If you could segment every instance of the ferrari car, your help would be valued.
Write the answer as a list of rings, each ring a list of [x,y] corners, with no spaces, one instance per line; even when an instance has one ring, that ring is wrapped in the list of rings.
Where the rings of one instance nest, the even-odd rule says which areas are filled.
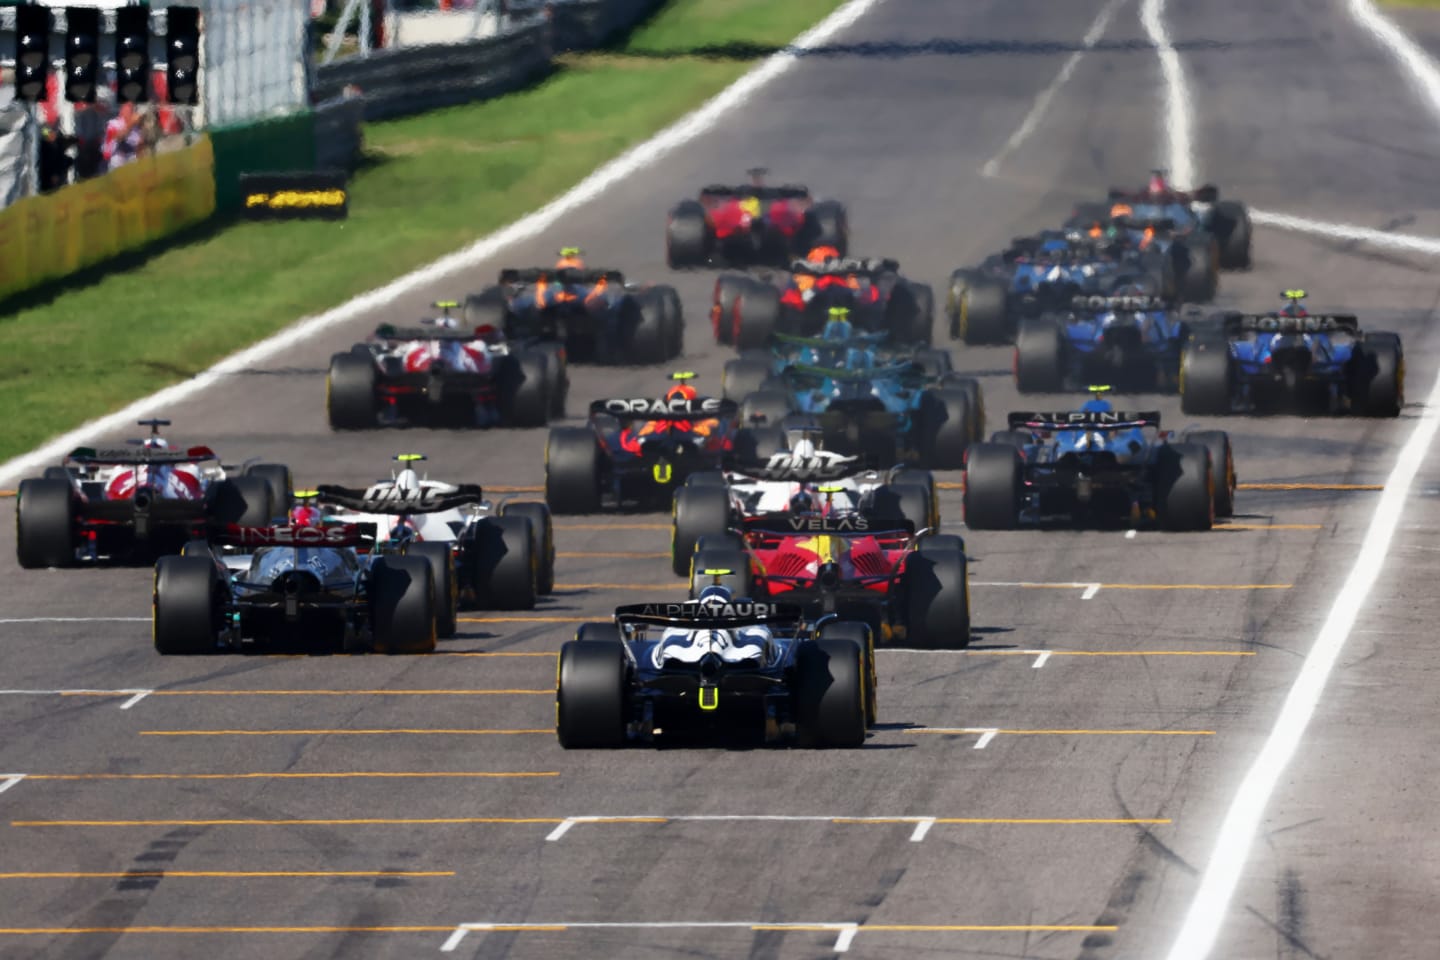
[[[764,182],[765,170],[756,167],[749,172],[751,183],[737,186],[713,185],[703,188],[695,200],[683,200],[669,212],[666,231],[667,262],[672,269],[712,265],[765,265],[782,266],[818,246],[833,247],[842,257],[848,249],[848,220],[844,206],[834,201],[815,201],[807,187],[797,185],[767,186]]]
[[[867,624],[831,616],[808,619],[797,606],[732,597],[723,587],[711,587],[696,601],[640,604],[618,607],[611,622],[584,623],[560,652],[556,696],[557,737],[564,748],[612,748],[633,743],[670,743],[699,734],[739,736],[812,748],[861,746],[875,718],[873,640]]]
[[[846,309],[851,324],[895,344],[931,344],[935,300],[930,286],[901,277],[897,260],[842,258],[831,248],[816,248],[804,260],[795,260],[784,279],[743,274],[722,274],[715,283],[710,316],[717,344],[732,344],[743,350],[767,347],[776,333],[810,336],[819,334],[836,307]]]
[[[459,305],[454,301],[438,301],[434,305],[443,315],[424,319],[415,327],[381,324],[369,341],[331,357],[327,380],[327,408],[330,426],[335,430],[361,430],[412,422],[481,427],[542,427],[558,409],[562,414],[567,385],[563,352],[557,344],[524,346],[506,340],[499,328],[489,325],[470,328],[449,313]]]
[[[627,503],[669,502],[673,489],[695,471],[716,469],[731,452],[740,436],[736,403],[719,398],[700,396],[690,382],[694,372],[676,372],[664,397],[620,397],[593,401],[587,426],[552,428],[547,441],[545,492],[550,509],[559,514],[584,514]]]
[[[59,464],[45,469],[43,477],[25,479],[19,485],[16,504],[17,560],[23,568],[67,567],[81,562],[147,560],[180,550],[191,539],[203,539],[231,523],[266,525],[289,509],[292,485],[288,466],[251,461],[239,466],[225,466],[208,446],[173,447],[158,432],[171,423],[164,418],[139,421],[151,433],[120,448],[78,447]]]
[[[233,525],[214,544],[199,540],[186,545],[182,555],[162,557],[156,564],[153,594],[153,643],[159,654],[204,654],[270,643],[328,652],[338,649],[401,653],[426,653],[435,649],[437,631],[432,563],[425,557],[373,552],[375,529],[353,524],[319,524],[309,514],[316,509],[307,505],[294,508],[284,524],[254,527]]]
[[[1006,430],[969,449],[965,467],[964,507],[966,525],[973,529],[1013,529],[1020,526],[1057,524],[1131,527],[1152,526],[1171,531],[1210,530],[1216,518],[1232,516],[1236,479],[1229,435],[1221,431],[1192,431],[1178,437],[1160,430],[1160,413],[1118,411],[1101,395],[1076,410],[1049,412],[1011,412]]]
[[[1015,382],[1020,393],[1058,392],[1077,388],[1081,384],[1103,381],[1128,389],[1142,391],[1174,389],[1177,383],[1181,349],[1189,334],[1188,321],[1198,318],[1194,307],[1182,308],[1140,286],[1125,285],[1109,294],[1075,295],[1068,310],[1023,320],[1016,338],[1013,367]]]
[[[683,353],[684,318],[680,298],[673,287],[661,284],[647,285],[631,282],[619,270],[584,267],[578,248],[563,248],[555,267],[506,268],[500,272],[498,283],[466,298],[465,319],[470,325],[499,327],[512,340],[560,343],[571,361],[616,364],[660,364]]]
[[[1394,332],[1362,331],[1354,315],[1312,314],[1304,307],[1305,290],[1286,290],[1281,310],[1263,314],[1225,313],[1197,331],[1185,344],[1180,359],[1180,390],[1183,411],[1198,415],[1222,415],[1236,412],[1263,413],[1291,410],[1305,414],[1348,414],[1372,417],[1398,417],[1404,402],[1404,361],[1401,337]]]

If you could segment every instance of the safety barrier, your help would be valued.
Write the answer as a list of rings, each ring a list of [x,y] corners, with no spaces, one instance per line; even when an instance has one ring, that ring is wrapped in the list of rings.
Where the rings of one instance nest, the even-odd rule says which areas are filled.
[[[209,136],[201,136],[189,146],[140,158],[99,177],[66,186],[50,194],[27,197],[0,212],[0,299],[102,262],[124,252],[136,250],[210,217],[215,209],[214,153]]]
[[[259,121],[214,128],[209,132],[214,145],[215,209],[222,214],[236,213],[241,206],[240,174],[249,173],[312,170],[316,165],[315,116],[309,109],[287,115]]]

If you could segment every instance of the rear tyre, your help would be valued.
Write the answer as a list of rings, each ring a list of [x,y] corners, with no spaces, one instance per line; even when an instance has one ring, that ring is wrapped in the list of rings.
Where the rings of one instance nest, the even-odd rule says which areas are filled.
[[[970,614],[967,559],[962,538],[952,535],[932,535],[920,539],[918,549],[907,557],[903,583],[908,645],[922,649],[963,649],[970,644]]]
[[[923,467],[934,470],[960,469],[963,465],[965,453],[973,439],[971,429],[973,420],[967,394],[963,389],[955,389],[946,387],[928,389],[922,393],[914,427],[916,431],[915,443]]]
[[[690,598],[695,600],[706,587],[717,584],[728,588],[733,596],[737,598],[752,596],[753,582],[749,557],[742,548],[725,544],[723,540],[712,546],[702,541],[692,557],[689,570],[690,578]],[[704,570],[728,569],[732,573],[721,575],[705,575]]]
[[[363,355],[353,352],[332,355],[327,380],[327,413],[332,430],[360,430],[375,428],[378,406],[376,392],[376,371],[374,363],[367,353]]]
[[[761,425],[772,427],[780,427],[786,417],[792,411],[788,395],[779,391],[763,390],[748,395],[741,404],[741,423],[745,426]]]
[[[722,535],[730,528],[731,508],[729,490],[723,486],[693,486],[688,484],[675,492],[672,513],[672,570],[677,577],[689,576],[696,546],[701,537],[708,535]]]
[[[556,711],[558,741],[564,749],[623,747],[626,740],[626,710],[628,679],[623,649],[617,635],[614,642],[585,639],[569,641],[562,646],[558,667]],[[589,627],[608,627],[613,631],[613,624],[587,624],[581,627],[581,634],[590,635]]]
[[[271,500],[271,483],[263,476],[246,476],[227,478],[214,483],[207,492],[207,513],[212,521],[221,526],[236,525],[244,527],[260,527],[270,525],[277,516],[275,507]]]
[[[16,511],[17,537],[17,559],[21,567],[28,569],[71,566],[76,562],[77,533],[75,511],[75,496],[69,479],[24,479],[18,488]]]
[[[375,652],[391,654],[417,654],[434,652],[436,645],[437,623],[433,600],[435,592],[430,561],[422,557],[390,555],[373,560],[370,576],[372,632]]]
[[[528,610],[534,608],[536,601],[537,572],[533,546],[536,537],[529,517],[504,515],[484,518],[476,524],[474,548],[476,559],[472,572],[474,577],[472,585],[477,604],[481,609],[500,610]]]
[[[889,341],[896,344],[907,345],[919,344],[928,345],[932,338],[931,325],[933,318],[924,312],[927,308],[921,305],[918,284],[899,283],[894,288],[886,305],[885,322]],[[926,293],[931,302],[928,309],[933,310],[933,296],[926,287]]]
[[[667,260],[669,267],[673,269],[703,265],[708,261],[713,244],[713,238],[703,206],[698,201],[683,201],[672,210],[667,226],[666,236]]]
[[[1161,447],[1156,465],[1156,505],[1160,526],[1169,532],[1212,530],[1215,512],[1208,449],[1200,444],[1183,443]]]
[[[553,398],[549,395],[550,380],[547,357],[539,352],[526,351],[510,356],[500,369],[498,382],[500,414],[504,425],[519,428],[543,427],[548,421]]]
[[[1014,530],[1018,525],[1023,485],[1023,463],[1018,446],[1004,442],[990,442],[974,445],[969,451],[966,462],[963,501],[966,526],[978,530]]]
[[[666,312],[666,304],[654,289],[637,294],[634,298],[638,308],[639,321],[630,332],[629,340],[628,359],[631,363],[643,365],[662,363],[669,358],[669,342],[671,338]]]
[[[1188,302],[1205,303],[1213,300],[1217,290],[1217,269],[1216,256],[1217,244],[1201,235],[1194,243],[1187,245],[1188,265],[1181,282],[1181,299]]]
[[[1232,380],[1231,360],[1228,341],[1220,336],[1190,339],[1182,348],[1179,375],[1179,388],[1182,411],[1190,415],[1223,415],[1231,412]]]
[[[685,326],[683,306],[677,291],[669,285],[657,285],[652,290],[661,303],[665,340],[665,354],[667,359],[673,359],[683,355]]]
[[[772,365],[759,357],[746,356],[726,361],[722,374],[722,395],[724,399],[740,402],[747,396],[760,390],[772,374]]]
[[[1022,322],[1017,334],[1014,356],[1016,389],[1024,393],[1062,391],[1064,384],[1064,338],[1059,324],[1052,320],[1043,318],[1028,318]]]
[[[932,491],[924,485],[916,483],[896,483],[880,486],[873,492],[871,500],[874,521],[880,525],[880,529],[900,529],[908,524],[916,532],[935,526]]]
[[[741,290],[751,282],[751,277],[735,274],[722,274],[716,281],[713,294],[711,310],[712,328],[716,344],[731,345],[734,339],[734,304]]]
[[[733,307],[734,345],[741,350],[768,348],[780,318],[781,307],[779,291],[767,284],[753,281],[740,290]]]
[[[462,313],[466,324],[472,327],[491,326],[498,330],[505,331],[508,314],[507,302],[502,289],[492,286],[478,293],[467,296]]]
[[[1193,431],[1185,436],[1185,442],[1205,447],[1209,453],[1215,517],[1228,518],[1233,516],[1236,481],[1233,453],[1228,433],[1221,431]]]
[[[563,515],[597,513],[601,507],[601,456],[594,431],[587,427],[551,428],[547,442],[545,466],[546,475],[545,486],[546,501],[554,513]]]
[[[934,339],[935,298],[933,288],[928,284],[910,282],[909,286],[916,304],[915,325],[912,331],[912,336],[915,341],[931,345]]]
[[[1251,268],[1251,222],[1248,210],[1244,204],[1236,201],[1222,201],[1216,205],[1217,231],[1220,235],[1220,268],[1228,270],[1242,270]]]
[[[222,609],[222,594],[214,563],[210,558],[195,556],[168,556],[160,558],[156,565],[152,618],[154,647],[161,655],[191,655],[211,653],[216,650]]]
[[[788,443],[783,426],[767,426],[743,427],[736,431],[732,451],[734,462],[744,464],[765,463],[775,454],[788,451]]]
[[[540,341],[529,347],[527,351],[544,357],[546,377],[544,391],[549,400],[548,419],[556,420],[565,418],[569,386],[567,353],[563,344],[557,341]]]
[[[878,721],[878,706],[876,697],[877,677],[874,633],[868,624],[856,621],[832,621],[822,625],[818,638],[825,640],[850,641],[861,650],[866,726],[872,728]]]
[[[982,387],[976,378],[951,375],[946,375],[941,385],[948,389],[958,389],[966,393],[971,417],[970,434],[973,443],[985,435],[986,418]]]
[[[535,591],[536,595],[547,595],[553,592],[556,550],[551,511],[545,503],[537,501],[508,502],[500,509],[500,515],[506,517],[524,517],[530,520],[532,536],[531,549],[536,568]]]
[[[1008,316],[1008,292],[1004,285],[988,278],[962,278],[959,288],[952,290],[952,337],[971,345],[1005,343],[1010,341],[1013,335]]]
[[[269,488],[270,503],[275,516],[287,514],[293,503],[293,477],[289,467],[282,464],[258,463],[250,466],[243,472],[246,477],[258,477],[264,480]]]
[[[1398,417],[1404,402],[1404,370],[1402,344],[1398,334],[1375,331],[1364,335],[1358,357],[1354,359],[1355,373],[1351,389],[1351,406],[1366,417]]]
[[[863,745],[866,731],[866,716],[864,670],[861,649],[852,639],[824,638],[799,644],[794,672],[794,704],[798,745],[807,748],[855,748]]]
[[[410,542],[405,551],[405,555],[422,558],[430,565],[433,593],[431,605],[434,612],[437,637],[446,638],[454,636],[457,628],[458,606],[458,580],[454,555],[450,543],[439,541]]]

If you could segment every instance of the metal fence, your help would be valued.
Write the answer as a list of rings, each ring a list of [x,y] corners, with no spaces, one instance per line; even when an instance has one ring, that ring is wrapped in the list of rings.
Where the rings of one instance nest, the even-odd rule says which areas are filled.
[[[307,75],[309,3],[305,0],[201,0],[203,30],[201,88],[203,97],[203,125],[209,126],[253,120],[293,111],[308,105]]]

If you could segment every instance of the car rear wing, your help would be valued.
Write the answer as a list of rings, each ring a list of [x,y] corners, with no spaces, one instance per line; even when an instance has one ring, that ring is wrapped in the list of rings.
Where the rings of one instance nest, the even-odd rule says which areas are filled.
[[[804,364],[792,364],[786,368],[784,375],[805,378],[818,378],[841,382],[857,382],[869,380],[883,380],[904,377],[926,377],[923,368],[910,360],[867,369],[852,369],[836,367],[827,367]]]
[[[799,259],[792,261],[790,269],[792,274],[816,277],[862,275],[874,277],[887,273],[898,273],[900,268],[897,260],[886,258],[833,258],[821,261]]]
[[[138,447],[111,448],[77,447],[66,456],[65,462],[90,466],[109,466],[174,465],[207,461],[218,461],[219,457],[207,446],[193,446],[185,450],[157,449]]]
[[[1009,430],[1053,430],[1076,429],[1099,430],[1116,430],[1149,427],[1159,428],[1161,421],[1160,411],[1072,411],[1038,412],[1010,412],[1007,418]]]
[[[1177,225],[1173,218],[1140,218],[1132,216],[1119,216],[1108,221],[1118,227],[1129,229],[1150,229],[1163,233],[1175,230]]]
[[[347,488],[336,485],[321,485],[316,488],[317,497],[320,502],[363,513],[389,515],[423,514],[441,512],[467,505],[479,505],[485,501],[479,484],[457,484],[453,490],[424,489],[412,491],[396,490],[393,485],[378,484],[365,489]]]
[[[1174,191],[1158,195],[1152,194],[1147,191],[1112,187],[1108,193],[1108,198],[1113,201],[1144,202],[1170,202],[1185,203],[1189,202],[1216,203],[1219,197],[1219,188],[1214,185],[1205,185],[1188,192]]]
[[[1230,313],[1223,318],[1224,331],[1227,338],[1238,339],[1254,333],[1294,334],[1317,333],[1344,333],[1352,335],[1360,335],[1358,317],[1354,315],[1324,314],[1312,314],[1301,317],[1284,316],[1277,313],[1255,314]]]
[[[475,330],[469,326],[457,329],[435,325],[404,327],[391,324],[381,324],[376,329],[374,335],[377,339],[392,343],[421,340],[470,341],[477,339]]]
[[[826,349],[867,348],[874,347],[883,342],[887,335],[884,331],[876,333],[859,333],[843,340],[820,337],[808,337],[790,334],[777,333],[771,334],[772,344],[788,347]]]
[[[530,268],[505,268],[500,271],[498,283],[503,286],[514,285],[530,285],[543,281],[570,284],[595,284],[603,280],[609,283],[623,286],[626,278],[621,271],[612,269],[532,267]]]
[[[701,629],[710,628],[717,629],[732,628],[760,624],[797,624],[805,620],[803,608],[794,604],[740,600],[721,603],[692,600],[688,601],[638,604],[617,607],[613,617],[617,624],[668,626]]]
[[[770,201],[786,199],[809,199],[810,192],[807,186],[792,184],[774,186],[752,185],[737,185],[713,184],[703,188],[700,192],[701,198],[756,198],[762,201]]]
[[[1173,303],[1166,298],[1156,295],[1114,295],[1078,294],[1071,297],[1070,310],[1077,313],[1102,313],[1114,311],[1151,311],[1169,309]]]
[[[734,401],[711,397],[697,397],[689,400],[639,397],[635,398],[616,398],[597,400],[590,405],[590,416],[605,415],[624,420],[667,421],[696,421],[714,419],[732,419],[738,416],[739,404]]]
[[[788,451],[774,453],[765,461],[734,462],[726,467],[729,472],[751,479],[776,482],[813,483],[845,479],[868,471],[861,457],[844,456],[830,451],[818,450],[811,454],[798,454]]]
[[[377,537],[377,526],[372,523],[348,523],[328,526],[298,526],[294,525],[246,526],[231,524],[212,536],[212,542],[220,545],[253,548],[277,546],[323,548],[362,547],[372,545]]]
[[[873,536],[878,534],[902,532],[908,535],[915,532],[914,523],[907,520],[891,523],[881,523],[863,514],[846,514],[835,516],[815,516],[781,511],[764,513],[744,519],[744,531],[796,537],[831,536]]]

